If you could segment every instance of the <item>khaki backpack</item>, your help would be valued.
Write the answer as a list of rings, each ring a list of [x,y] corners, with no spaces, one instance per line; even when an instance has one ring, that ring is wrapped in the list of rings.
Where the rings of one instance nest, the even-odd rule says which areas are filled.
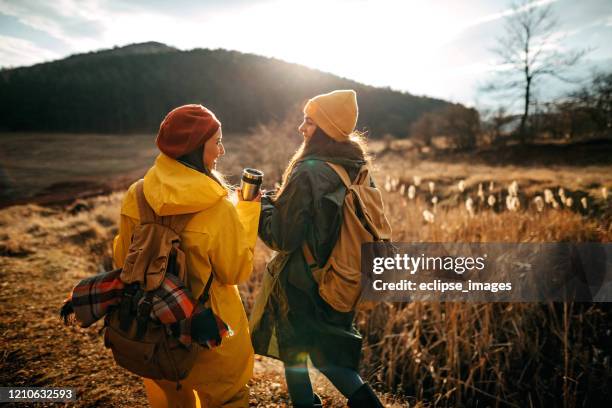
[[[176,274],[188,289],[185,264],[185,255],[180,246],[180,234],[194,214],[187,214],[161,217],[156,214],[146,201],[143,190],[143,179],[136,184],[136,197],[139,209],[140,223],[135,227],[120,278],[126,284],[121,303],[107,315],[105,322],[105,345],[111,349],[116,363],[122,367],[140,376],[153,379],[163,379],[177,382],[177,388],[180,388],[179,381],[187,377],[194,363],[199,347],[194,341],[189,347],[179,342],[166,326],[150,318],[152,307],[152,292],[159,288],[167,273]],[[212,273],[200,301],[206,302],[212,279]]]
[[[362,167],[352,183],[346,170],[340,165],[326,162],[338,175],[347,189],[343,205],[343,220],[338,239],[326,263],[322,268],[318,266],[306,241],[303,245],[304,256],[311,269],[314,279],[318,283],[320,296],[337,311],[348,312],[354,309],[361,295],[361,244],[369,242],[389,241],[391,237],[391,227],[384,213],[384,207],[380,191],[371,185],[371,179],[367,165]]]

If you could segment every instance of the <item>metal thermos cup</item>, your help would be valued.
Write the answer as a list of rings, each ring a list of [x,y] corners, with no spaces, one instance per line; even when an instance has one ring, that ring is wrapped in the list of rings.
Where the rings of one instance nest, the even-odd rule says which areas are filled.
[[[244,200],[249,201],[253,200],[259,192],[263,179],[264,173],[259,170],[251,168],[245,168],[242,173],[241,186],[242,196]]]

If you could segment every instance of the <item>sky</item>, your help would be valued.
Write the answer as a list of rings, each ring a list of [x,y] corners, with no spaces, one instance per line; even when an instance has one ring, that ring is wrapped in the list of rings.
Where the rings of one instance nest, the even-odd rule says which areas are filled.
[[[512,13],[509,2],[500,0],[311,0],[307,1],[271,0],[168,1],[164,0],[0,0],[0,67],[17,67],[63,58],[69,55],[141,42],[156,41],[185,50],[196,48],[223,48],[273,57],[328,72],[370,85],[386,87],[419,95],[432,96],[477,107],[496,105],[495,95],[483,93],[482,88],[503,71],[493,50],[504,31],[504,22]],[[612,0],[538,0],[535,7],[551,6],[559,23],[550,46],[561,53],[574,49],[588,49],[586,56],[572,74],[575,80],[585,80],[593,70],[609,70],[612,65]],[[541,84],[535,96],[544,99],[557,95],[577,86],[551,80]]]

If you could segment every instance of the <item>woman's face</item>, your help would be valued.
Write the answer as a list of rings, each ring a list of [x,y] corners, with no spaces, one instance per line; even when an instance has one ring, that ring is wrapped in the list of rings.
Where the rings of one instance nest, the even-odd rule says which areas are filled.
[[[298,130],[303,136],[305,141],[307,142],[312,136],[315,132],[317,128],[317,126],[311,118],[305,115],[302,123],[299,127]]]
[[[225,150],[222,141],[222,132],[220,127],[217,132],[209,139],[206,142],[204,146],[203,161],[205,166],[210,170],[216,169],[217,159],[225,154]]]

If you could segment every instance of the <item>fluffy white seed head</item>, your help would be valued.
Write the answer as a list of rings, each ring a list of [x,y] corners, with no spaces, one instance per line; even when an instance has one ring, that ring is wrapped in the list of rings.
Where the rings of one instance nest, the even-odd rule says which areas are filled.
[[[512,211],[518,211],[520,208],[521,207],[519,198],[517,196],[513,196],[513,207]]]
[[[414,185],[418,187],[421,183],[422,179],[422,177],[418,176],[413,176]]]
[[[428,223],[434,223],[435,219],[435,217],[433,213],[428,210],[424,210],[423,212],[423,216],[424,220]]]
[[[458,183],[458,188],[459,192],[463,193],[465,189],[465,182],[464,180],[460,180]]]
[[[392,178],[391,181],[391,186],[393,191],[397,190],[397,188],[399,184],[399,179],[397,178]]]
[[[509,195],[513,196],[517,196],[518,194],[518,184],[515,180],[509,185],[508,190]]]
[[[414,185],[410,185],[408,189],[408,198],[411,200],[415,198],[416,194],[416,189]]]
[[[432,181],[431,180],[428,184],[429,190],[431,195],[432,194],[433,194],[435,190],[435,183]]]
[[[489,195],[487,202],[490,207],[493,207],[495,205],[496,201],[496,199],[494,195]]]
[[[479,183],[478,188],[478,192],[477,194],[480,200],[483,201],[485,200],[485,196],[482,183]]]
[[[465,205],[466,209],[471,217],[473,217],[475,212],[474,209],[474,203],[472,198],[470,197],[469,196],[466,200]]]
[[[512,195],[508,195],[507,197],[506,195],[506,206],[509,211],[517,212],[520,207],[520,202],[516,196]]]
[[[390,192],[391,192],[392,188],[391,183],[388,179],[385,183],[384,187],[385,191]]]
[[[583,208],[586,209],[588,208],[588,202],[586,197],[582,197],[580,201]]]
[[[550,204],[554,201],[554,196],[551,190],[549,189],[545,189],[544,192],[544,199],[545,203]]]
[[[536,208],[538,212],[542,212],[543,210],[545,205],[544,201],[540,195],[537,195],[534,199],[534,201]]]
[[[563,188],[561,186],[558,190],[558,194],[560,198],[564,199],[565,197],[565,192]]]

